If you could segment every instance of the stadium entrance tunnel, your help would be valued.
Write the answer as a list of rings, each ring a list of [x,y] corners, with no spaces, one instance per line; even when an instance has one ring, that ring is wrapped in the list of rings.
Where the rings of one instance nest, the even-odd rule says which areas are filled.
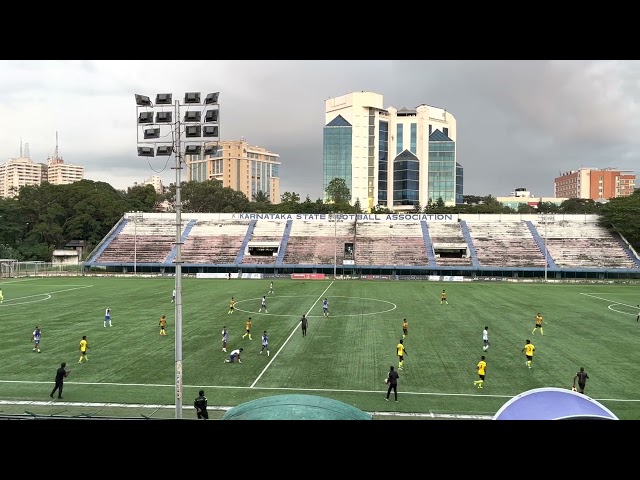
[[[319,396],[295,394],[285,394],[265,397],[240,404],[226,411],[221,420],[371,420],[373,416],[351,405],[332,399]]]
[[[503,405],[494,416],[492,420],[619,420],[615,414],[595,400],[585,395],[571,390],[554,387],[531,389],[512,398]]]

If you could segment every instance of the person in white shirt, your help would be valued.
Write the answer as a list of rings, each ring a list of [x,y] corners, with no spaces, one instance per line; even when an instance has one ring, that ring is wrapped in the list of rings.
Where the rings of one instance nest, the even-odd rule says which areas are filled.
[[[238,363],[242,363],[240,359],[241,352],[243,351],[243,348],[239,348],[232,351],[229,358],[224,360],[225,363],[233,363],[237,358]]]
[[[105,311],[104,323],[104,327],[110,326],[109,327],[113,326],[112,325],[111,320],[111,312],[110,307],[107,307]]]
[[[171,303],[173,304],[175,302],[176,294],[176,290],[174,289],[172,293],[172,299]]]
[[[483,351],[487,351],[490,345],[488,334],[488,326],[485,326],[483,332]]]

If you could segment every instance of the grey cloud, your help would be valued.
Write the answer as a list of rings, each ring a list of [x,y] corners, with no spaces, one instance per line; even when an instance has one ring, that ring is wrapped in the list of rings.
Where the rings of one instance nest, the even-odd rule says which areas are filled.
[[[458,161],[465,169],[465,194],[505,196],[516,187],[527,187],[537,195],[552,196],[554,176],[559,172],[586,166],[635,170],[640,147],[637,138],[640,61],[263,61],[130,61],[0,62],[0,124],[3,134],[0,156],[17,156],[20,135],[31,142],[32,158],[42,162],[53,152],[56,130],[61,130],[61,149],[66,162],[84,165],[87,177],[98,181],[101,174],[118,182],[118,189],[144,180],[163,167],[154,158],[151,165],[136,155],[134,93],[152,96],[166,92],[181,96],[184,91],[220,92],[222,139],[236,140],[243,136],[250,142],[281,154],[281,192],[292,191],[314,200],[322,196],[322,133],[325,99],[355,91],[373,91],[383,95],[385,106],[412,108],[423,103],[447,109],[456,117],[458,128]],[[169,169],[159,174],[166,183],[173,182],[175,173]],[[38,114],[43,119],[34,126],[33,119]]]

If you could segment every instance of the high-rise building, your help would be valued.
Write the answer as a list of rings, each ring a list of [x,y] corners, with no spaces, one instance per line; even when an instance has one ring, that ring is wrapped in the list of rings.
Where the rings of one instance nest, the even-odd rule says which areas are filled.
[[[82,180],[84,177],[84,167],[70,164],[65,164],[62,158],[53,157],[48,159],[47,165],[43,172],[43,182],[45,181],[53,185],[64,185],[73,183]]]
[[[279,170],[280,166],[279,155],[260,147],[251,145],[244,139],[237,141],[222,141],[203,144],[202,152],[206,147],[218,145],[214,153],[203,155],[186,155],[187,181],[205,181],[215,179],[221,181],[223,186],[244,193],[251,202],[258,192],[263,192],[272,204],[280,203],[280,184]]]
[[[623,171],[613,168],[600,169],[599,168],[583,168],[562,173],[554,179],[554,191],[556,197],[575,198],[598,200],[606,200],[618,197],[628,196],[634,193],[636,177],[635,173],[631,171]]]
[[[352,204],[359,200],[362,207],[369,209],[379,206],[395,210],[409,210],[418,205],[422,208],[441,199],[448,206],[463,202],[463,167],[456,162],[456,118],[444,109],[421,104],[414,109],[383,107],[383,95],[371,92],[353,92],[342,96],[328,99],[325,103],[325,123],[323,135],[323,190],[326,198],[326,188],[334,178],[343,178],[350,190]]]
[[[0,197],[9,198],[17,196],[21,187],[29,185],[40,185],[46,176],[46,172],[47,166],[42,163],[35,163],[29,158],[22,157],[20,158],[10,159],[5,163],[0,165]]]
[[[152,185],[156,193],[160,194],[164,193],[164,186],[161,177],[157,175],[153,175],[141,183],[134,182],[134,186],[141,186]]]

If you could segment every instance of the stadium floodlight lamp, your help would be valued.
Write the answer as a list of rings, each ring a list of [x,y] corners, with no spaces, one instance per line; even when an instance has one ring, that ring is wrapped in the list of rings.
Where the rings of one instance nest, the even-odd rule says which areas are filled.
[[[172,112],[158,112],[156,115],[156,123],[171,123],[172,121]]]
[[[208,110],[205,114],[205,123],[213,123],[218,122],[218,112],[220,112],[216,109],[211,109],[213,110]]]
[[[187,104],[200,104],[200,92],[187,92],[186,94],[185,92],[184,103]]]
[[[155,104],[158,105],[168,105],[172,104],[172,94],[164,93],[159,93],[161,94],[157,94]]]
[[[219,128],[216,124],[216,126],[207,125],[203,127],[203,137],[218,137],[218,134]]]
[[[214,156],[216,153],[217,155],[218,147],[217,145],[207,145],[209,146],[205,146],[204,153],[205,157],[207,155]]]
[[[152,106],[150,99],[148,96],[138,95],[140,94],[135,94],[136,104],[139,106]]]
[[[138,147],[138,156],[149,157],[154,157],[154,149],[151,147]]]
[[[205,104],[209,105],[212,104],[217,104],[218,102],[219,92],[214,92],[216,93],[209,93],[205,98]]]
[[[202,136],[201,133],[201,126],[199,125],[190,125],[185,127],[185,137],[190,138],[198,138]]]
[[[173,152],[173,147],[171,146],[158,146],[156,151],[156,155],[159,156],[170,156]]]
[[[144,130],[144,139],[155,139],[160,137],[160,128],[149,128]]]
[[[151,111],[147,111],[145,112],[140,112],[140,114],[138,120],[138,124],[152,124],[153,122],[153,112]]]
[[[187,123],[200,123],[201,119],[201,112],[199,111],[187,111],[185,114],[184,118],[184,122]]]
[[[187,145],[185,148],[185,154],[188,155],[199,155],[201,151],[201,147],[198,145]]]

